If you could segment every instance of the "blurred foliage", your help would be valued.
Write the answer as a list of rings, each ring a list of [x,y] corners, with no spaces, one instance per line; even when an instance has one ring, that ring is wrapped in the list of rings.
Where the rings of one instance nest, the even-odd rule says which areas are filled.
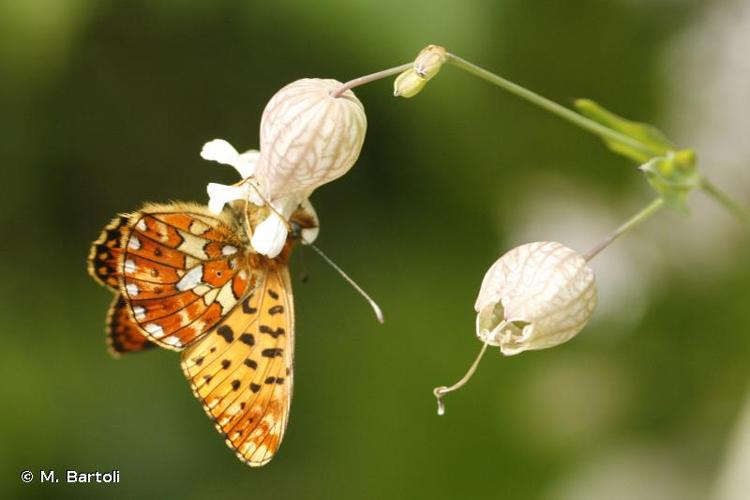
[[[260,115],[266,101],[281,86],[300,77],[333,77],[344,80],[410,60],[427,43],[436,43],[562,103],[586,95],[627,116],[658,124],[666,85],[659,67],[661,49],[703,10],[699,2],[504,0],[409,2],[379,0],[314,2],[46,0],[7,0],[0,4],[0,89],[3,190],[0,201],[3,340],[0,487],[3,498],[448,498],[549,498],[551,488],[582,458],[595,455],[614,443],[647,443],[676,450],[698,476],[710,482],[748,378],[747,304],[750,300],[750,266],[746,260],[732,263],[731,272],[698,282],[668,272],[642,321],[613,336],[602,323],[561,348],[505,359],[489,355],[468,388],[450,397],[447,416],[437,419],[431,388],[457,379],[477,351],[472,305],[485,269],[511,242],[495,214],[514,210],[514,196],[551,166],[572,182],[583,180],[613,202],[641,188],[643,180],[625,160],[610,154],[596,139],[455,69],[446,68],[417,99],[393,99],[389,80],[356,91],[368,110],[369,132],[361,159],[348,176],[318,191],[313,199],[323,224],[319,244],[381,303],[387,323],[379,327],[364,303],[312,253],[297,251],[292,273],[308,272],[312,280],[295,286],[298,322],[295,400],[284,445],[275,461],[254,471],[237,462],[190,393],[173,352],[154,352],[113,361],[105,353],[102,328],[110,296],[85,275],[85,260],[90,242],[114,213],[136,209],[143,201],[205,200],[205,183],[233,181],[232,170],[199,159],[202,142],[219,136],[245,149],[257,146]],[[18,478],[21,469],[121,470],[122,483],[114,486],[23,485]]]

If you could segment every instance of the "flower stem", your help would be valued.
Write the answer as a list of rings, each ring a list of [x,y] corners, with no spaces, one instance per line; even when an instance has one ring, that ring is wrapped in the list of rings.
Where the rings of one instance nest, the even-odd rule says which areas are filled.
[[[446,60],[455,66],[489,82],[533,104],[566,120],[583,129],[601,137],[627,145],[644,153],[650,157],[660,153],[651,150],[648,146],[634,139],[587,118],[580,114],[521,86],[501,77],[458,56],[448,53]]]
[[[587,262],[591,260],[618,238],[649,218],[666,204],[663,197],[659,197],[654,200],[630,219],[587,252],[583,256]]]
[[[705,178],[702,178],[700,182],[699,187],[708,195],[721,205],[734,214],[744,222],[750,226],[750,211],[746,208],[735,201],[727,194]]]
[[[474,374],[480,362],[486,351],[489,344],[485,342],[477,357],[465,375],[455,384],[449,387],[444,386],[438,387],[433,390],[433,393],[437,399],[438,409],[437,413],[441,416],[445,414],[445,409],[444,396],[448,393],[456,390],[464,386]]]
[[[339,97],[346,91],[359,86],[400,73],[412,67],[414,63],[410,62],[405,64],[397,66],[381,71],[360,77],[349,81],[343,84],[335,90],[330,93],[331,97]]]

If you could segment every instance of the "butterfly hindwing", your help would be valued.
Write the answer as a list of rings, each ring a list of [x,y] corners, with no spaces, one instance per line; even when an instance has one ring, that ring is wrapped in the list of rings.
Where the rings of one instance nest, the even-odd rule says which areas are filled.
[[[203,205],[175,203],[167,205],[148,205],[138,212],[130,215],[128,222],[129,231],[124,232],[120,244],[122,248],[119,264],[122,273],[121,290],[130,307],[133,318],[150,340],[164,347],[180,350],[203,335],[227,315],[252,285],[253,277],[246,263],[246,243],[241,239],[235,218],[225,214],[215,217]]]
[[[123,354],[151,349],[157,346],[147,339],[141,331],[139,326],[134,322],[130,316],[129,306],[118,292],[108,312],[106,328],[109,350],[112,355],[116,357]]]
[[[261,466],[271,460],[281,443],[288,419],[292,393],[294,330],[293,301],[288,270],[285,265],[263,271],[257,284],[230,313],[205,336],[182,353],[182,368],[195,394],[204,403],[204,408],[240,459],[252,466]]]

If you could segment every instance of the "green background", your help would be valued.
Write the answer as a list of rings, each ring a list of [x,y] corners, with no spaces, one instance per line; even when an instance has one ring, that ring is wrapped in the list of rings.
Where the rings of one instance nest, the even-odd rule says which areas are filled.
[[[663,52],[715,2],[559,1],[408,2],[388,0],[310,2],[15,0],[0,3],[0,157],[3,177],[0,203],[2,343],[0,369],[0,488],[3,498],[467,498],[566,499],[579,469],[600,460],[614,467],[611,491],[629,499],[630,462],[653,464],[656,485],[669,470],[676,490],[706,498],[719,472],[750,375],[748,237],[722,266],[680,265],[680,248],[656,247],[667,256],[641,313],[632,322],[597,320],[570,344],[506,359],[491,351],[468,387],[447,398],[447,416],[437,418],[431,388],[458,380],[480,347],[475,337],[473,303],[484,272],[498,256],[517,244],[518,226],[534,217],[520,212],[557,189],[545,179],[549,172],[605,202],[622,222],[651,197],[633,166],[608,152],[597,139],[455,68],[447,68],[412,100],[392,98],[389,79],[356,90],[368,113],[368,134],[359,162],[347,176],[318,190],[312,199],[322,223],[319,245],[379,301],[387,319],[380,327],[363,301],[309,250],[297,250],[292,274],[309,273],[309,283],[295,282],[297,329],[295,398],[289,427],[280,453],[266,468],[250,469],[235,459],[190,393],[174,352],[158,351],[113,361],[105,351],[102,329],[110,294],[87,277],[85,259],[91,242],[114,213],[136,209],[143,201],[204,200],[207,182],[235,182],[233,169],[200,159],[202,143],[221,136],[242,150],[257,147],[259,118],[266,102],[277,89],[300,77],[352,78],[408,61],[427,43],[439,43],[462,56],[566,104],[574,97],[590,97],[625,115],[662,125],[672,83]],[[120,469],[120,485],[22,485],[20,471],[71,468],[83,471]],[[664,215],[647,223],[654,231],[667,224],[695,232],[691,217]],[[604,235],[598,227],[586,236],[591,243]],[[628,310],[627,302],[608,307]]]

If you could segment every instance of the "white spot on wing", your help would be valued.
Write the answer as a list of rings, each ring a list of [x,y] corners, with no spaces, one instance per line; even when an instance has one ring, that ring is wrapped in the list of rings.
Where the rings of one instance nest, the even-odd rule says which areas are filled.
[[[197,235],[201,235],[209,230],[210,228],[208,225],[196,219],[190,225],[189,229],[191,233]]]
[[[219,289],[213,288],[207,293],[203,296],[203,300],[206,305],[210,305],[216,298],[219,292]]]
[[[128,248],[132,250],[137,250],[141,248],[141,243],[139,239],[136,236],[132,235],[129,240],[128,243]]]
[[[149,323],[144,326],[145,331],[155,337],[160,337],[164,335],[164,333],[163,329],[160,325],[153,323]]]
[[[232,281],[228,281],[221,289],[217,297],[218,302],[222,305],[222,314],[227,314],[232,307],[236,304],[237,300],[234,296],[232,289]]]
[[[204,247],[209,241],[189,233],[179,230],[178,233],[183,239],[182,243],[178,246],[177,250],[184,253],[203,260],[209,259],[209,256],[205,253]]]
[[[172,346],[176,346],[180,345],[181,341],[179,337],[175,336],[171,336],[164,339],[163,338],[163,342],[167,344]]]
[[[180,280],[176,285],[177,290],[184,291],[192,289],[201,283],[202,279],[203,269],[200,265],[189,270]]]
[[[136,228],[140,231],[145,231],[147,230],[147,226],[144,219],[142,219],[144,218],[140,219],[136,225]]]
[[[145,308],[141,306],[134,306],[133,309],[134,316],[136,320],[140,321],[144,319],[145,317]]]
[[[128,259],[127,261],[126,259],[124,266],[126,274],[127,273],[134,273],[136,269],[136,266],[133,260]]]
[[[226,245],[222,247],[222,254],[225,256],[229,256],[235,254],[238,250],[237,248],[231,245]]]
[[[131,297],[137,296],[139,292],[139,290],[138,286],[134,283],[128,283],[126,286],[126,290],[127,294]]]

